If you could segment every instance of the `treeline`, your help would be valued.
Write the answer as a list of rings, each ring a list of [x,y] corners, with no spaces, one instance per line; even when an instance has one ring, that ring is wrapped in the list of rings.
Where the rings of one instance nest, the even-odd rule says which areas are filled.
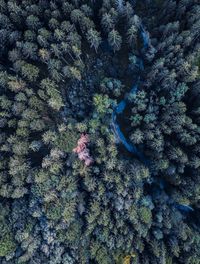
[[[152,264],[170,263],[198,264],[200,259],[199,238],[199,224],[196,220],[199,215],[199,168],[200,164],[199,147],[199,56],[200,4],[196,1],[163,1],[146,1],[145,6],[136,1],[105,0],[101,1],[31,0],[0,0],[0,199],[0,263],[5,264],[70,264],[81,263],[90,264],[128,263]],[[137,12],[147,14],[145,21],[156,52],[155,57],[148,51],[144,54],[145,66],[141,84],[141,90],[134,98],[130,98],[130,108],[124,128],[127,132],[131,141],[144,151],[145,155],[154,162],[155,176],[137,158],[126,154],[122,148],[116,144],[116,140],[110,126],[112,112],[117,103],[130,88],[137,72],[136,62],[141,53],[141,41],[139,30],[143,17],[138,17]],[[88,133],[90,141],[89,146],[94,162],[91,166],[85,166],[73,151],[83,133]],[[177,208],[177,204],[187,205],[194,209],[194,213],[185,213]],[[151,9],[155,12],[154,17],[147,17]]]

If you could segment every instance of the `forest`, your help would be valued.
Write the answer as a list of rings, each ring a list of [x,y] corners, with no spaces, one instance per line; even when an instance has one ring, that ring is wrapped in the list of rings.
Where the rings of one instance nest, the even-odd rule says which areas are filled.
[[[200,264],[200,0],[0,0],[0,264]]]

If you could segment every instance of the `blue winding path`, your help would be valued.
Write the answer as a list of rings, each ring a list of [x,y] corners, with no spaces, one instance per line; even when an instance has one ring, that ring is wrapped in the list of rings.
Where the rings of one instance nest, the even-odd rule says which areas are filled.
[[[137,147],[133,144],[128,141],[121,130],[119,125],[117,122],[117,117],[119,114],[123,114],[124,110],[128,103],[128,98],[130,94],[133,95],[137,93],[140,79],[140,76],[138,76],[137,80],[136,80],[131,89],[129,93],[126,93],[123,100],[118,103],[118,104],[113,111],[112,116],[112,120],[111,125],[113,129],[114,133],[116,137],[124,146],[127,150],[137,156],[146,166],[150,167],[150,163],[151,163],[144,155],[141,151],[139,151]],[[144,30],[143,26],[141,26],[141,32],[140,32],[143,43],[143,47],[145,50],[148,49],[149,45],[150,45],[148,33]],[[139,63],[139,68],[141,72],[144,68],[144,67],[142,59],[140,59],[138,65]]]
[[[151,161],[147,159],[143,153],[133,144],[127,139],[126,138],[120,128],[120,126],[117,121],[117,117],[120,113],[122,115],[128,103],[128,98],[131,94],[133,95],[137,93],[140,79],[139,75],[137,79],[135,82],[132,87],[130,91],[124,95],[124,99],[120,101],[114,109],[112,115],[111,127],[112,127],[114,133],[117,140],[122,143],[125,148],[131,153],[132,153],[136,156],[149,168],[151,174],[152,173],[153,173],[151,166]],[[143,48],[142,48],[145,52],[150,46],[150,40],[148,32],[146,32],[143,26],[144,25],[141,25],[140,30],[140,35],[143,42]],[[194,211],[194,209],[188,205],[180,204],[175,203],[176,208],[180,210],[181,212],[186,213],[193,211]],[[139,69],[141,73],[143,69],[144,71],[144,64],[142,59],[140,57],[139,64]]]

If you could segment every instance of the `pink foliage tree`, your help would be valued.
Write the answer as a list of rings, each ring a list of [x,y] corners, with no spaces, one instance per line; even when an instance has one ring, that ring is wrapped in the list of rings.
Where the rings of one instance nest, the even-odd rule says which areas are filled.
[[[90,166],[94,161],[92,157],[90,156],[89,149],[88,150],[87,146],[89,142],[89,138],[88,134],[81,134],[81,136],[77,143],[77,147],[73,149],[73,152],[77,153],[80,160],[84,161],[84,162],[86,166]]]

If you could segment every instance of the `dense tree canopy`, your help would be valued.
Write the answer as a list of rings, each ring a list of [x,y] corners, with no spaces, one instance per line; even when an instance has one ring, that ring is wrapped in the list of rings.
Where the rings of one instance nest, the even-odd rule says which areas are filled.
[[[0,200],[0,264],[91,264],[200,264],[200,64],[200,0],[125,0],[37,0],[0,0]],[[127,151],[114,131],[111,123],[113,110],[128,93],[127,104],[123,113],[119,114],[117,121],[128,141],[144,154],[152,166],[147,166],[141,159]],[[81,146],[81,134],[88,137],[83,149],[74,149]],[[137,93],[129,93],[137,79],[139,88]],[[145,32],[148,39],[148,45],[142,42],[141,32]],[[84,157],[91,158],[91,164],[83,163]]]

